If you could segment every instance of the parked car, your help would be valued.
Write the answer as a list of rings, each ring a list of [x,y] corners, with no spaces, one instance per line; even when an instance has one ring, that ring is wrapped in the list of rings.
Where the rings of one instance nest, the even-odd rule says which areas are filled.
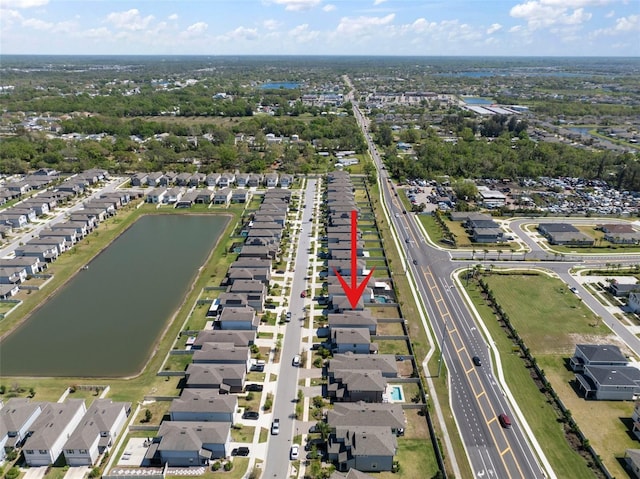
[[[263,390],[263,386],[262,384],[250,383],[252,384],[247,384],[245,387],[245,391],[252,392],[262,392]]]
[[[300,355],[296,355],[293,357],[292,364],[295,367],[299,367],[301,363],[301,357]]]
[[[302,298],[306,298],[307,294],[306,290],[304,290],[300,293],[300,297]]]
[[[287,311],[285,318],[286,323],[287,322],[290,322],[292,317],[292,315],[291,311]]]
[[[475,366],[481,366],[481,361],[480,357],[476,356],[475,355],[472,359],[473,362]]]
[[[509,416],[503,413],[500,413],[498,417],[499,421],[504,428],[510,428],[511,426],[511,422]]]
[[[245,411],[242,416],[243,419],[248,419],[255,420],[259,419],[259,413],[255,411]]]
[[[293,460],[298,460],[299,458],[299,450],[300,446],[296,444],[294,444],[291,446],[290,455],[290,459]]]
[[[271,434],[274,435],[278,435],[280,431],[280,420],[276,418],[276,419],[273,420],[271,427]]]
[[[250,451],[248,447],[242,446],[243,447],[234,448],[232,451],[231,455],[234,456],[248,456]]]

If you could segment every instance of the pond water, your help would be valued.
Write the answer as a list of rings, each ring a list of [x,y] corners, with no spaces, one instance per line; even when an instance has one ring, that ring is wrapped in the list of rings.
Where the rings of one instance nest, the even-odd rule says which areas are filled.
[[[199,269],[205,262],[227,224],[229,217],[213,215],[149,215],[142,217],[90,263],[88,269],[82,270],[29,317],[19,328],[0,343],[0,376],[33,376],[120,377],[137,374],[148,359],[163,329],[182,302]]]

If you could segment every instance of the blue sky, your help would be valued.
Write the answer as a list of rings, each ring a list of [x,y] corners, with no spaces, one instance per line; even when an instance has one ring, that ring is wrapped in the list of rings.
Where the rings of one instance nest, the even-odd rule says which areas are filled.
[[[401,55],[640,56],[640,0],[208,0],[0,0],[0,52],[4,54],[131,54],[256,55],[275,54],[298,55]]]

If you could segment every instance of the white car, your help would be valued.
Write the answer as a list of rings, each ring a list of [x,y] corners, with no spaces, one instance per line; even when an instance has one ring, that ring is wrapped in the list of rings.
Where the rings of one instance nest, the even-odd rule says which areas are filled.
[[[301,363],[301,357],[300,355],[296,355],[293,357],[292,364],[295,367],[299,367]]]
[[[299,450],[300,446],[296,444],[294,444],[291,446],[290,455],[290,459],[293,460],[298,460],[299,458]]]

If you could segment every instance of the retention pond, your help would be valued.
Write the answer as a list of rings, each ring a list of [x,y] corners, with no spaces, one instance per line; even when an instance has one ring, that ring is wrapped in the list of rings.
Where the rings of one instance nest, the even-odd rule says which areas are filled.
[[[142,217],[90,263],[88,268],[80,271],[73,279],[40,307],[14,332],[0,343],[0,376],[122,377],[137,374],[143,367],[168,321],[179,307],[193,282],[227,224],[229,217],[209,215],[150,215]]]

